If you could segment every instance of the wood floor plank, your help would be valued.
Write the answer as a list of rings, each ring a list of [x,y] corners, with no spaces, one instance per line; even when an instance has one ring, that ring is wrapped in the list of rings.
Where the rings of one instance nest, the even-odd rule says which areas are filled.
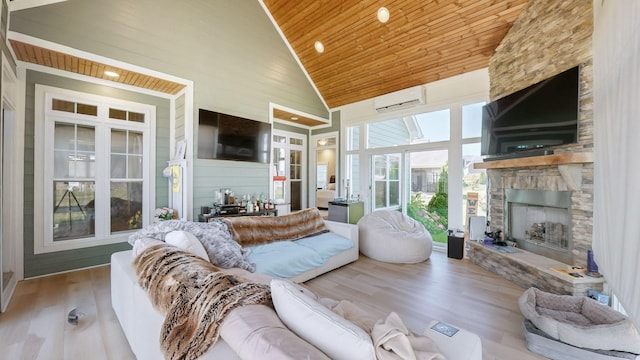
[[[398,313],[408,327],[418,333],[422,333],[429,321],[437,319],[477,333],[482,338],[483,360],[538,360],[544,358],[527,350],[521,326],[523,318],[518,308],[517,299],[524,290],[500,277],[464,260],[448,259],[444,253],[434,252],[428,261],[418,264],[390,264],[380,262],[361,256],[359,260],[309,281],[304,284],[322,297],[351,300],[377,319],[382,319],[392,311]],[[109,266],[96,268],[19,282],[7,312],[0,314],[0,358],[19,359],[75,360],[94,359],[120,360],[135,359],[111,307]],[[78,326],[67,325],[67,314],[76,305],[84,314]]]

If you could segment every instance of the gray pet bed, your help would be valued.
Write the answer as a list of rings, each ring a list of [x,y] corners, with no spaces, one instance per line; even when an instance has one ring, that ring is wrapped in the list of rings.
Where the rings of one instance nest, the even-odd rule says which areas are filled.
[[[551,338],[542,331],[534,326],[532,322],[525,319],[523,322],[523,330],[528,349],[533,352],[554,360],[619,360],[623,359],[640,360],[640,355],[630,353],[611,350],[594,350],[576,347]]]
[[[519,299],[519,307],[525,318],[550,338],[580,348],[585,348],[597,350],[612,350],[636,354],[640,354],[640,335],[629,318],[607,306],[599,304],[595,300],[585,297],[550,294],[535,288],[530,288],[523,293]]]

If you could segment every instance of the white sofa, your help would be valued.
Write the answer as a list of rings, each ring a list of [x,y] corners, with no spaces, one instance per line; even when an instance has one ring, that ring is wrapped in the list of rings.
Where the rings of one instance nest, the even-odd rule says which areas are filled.
[[[111,258],[111,295],[113,308],[134,353],[139,360],[146,359],[163,359],[159,344],[159,334],[164,318],[152,305],[146,292],[139,286],[132,265],[133,257],[132,250],[114,253]],[[302,282],[308,280],[358,259],[359,254],[358,239],[358,229],[356,225],[326,221],[325,225],[329,231],[353,241],[353,247],[329,258],[322,266],[301,273],[290,279],[295,282]],[[228,327],[223,325],[221,329],[221,340],[207,352],[203,359],[235,359],[239,358],[237,354],[243,352],[244,335],[239,335]],[[311,358],[321,358],[322,353],[313,357],[314,351],[304,348],[306,342],[288,331],[279,330],[279,338],[288,338],[287,343],[296,345],[287,346],[287,351],[290,355],[302,352]],[[232,320],[228,318],[224,323],[235,323],[234,328],[246,327],[246,318],[256,317],[254,313],[250,316],[243,316],[241,311],[232,311]],[[243,307],[251,311],[258,311],[260,316],[268,318],[270,323],[279,322],[277,315],[272,309],[256,309],[257,305]],[[266,282],[259,277],[240,269],[228,269],[230,273],[249,277],[254,281]],[[268,338],[259,336],[251,341],[258,342],[265,342]],[[231,336],[233,348],[225,341]],[[283,358],[281,354],[275,358]],[[272,326],[269,331],[274,331]]]
[[[271,285],[273,299],[276,309],[286,309],[286,314],[264,305],[248,305],[237,308],[230,312],[220,328],[220,340],[208,349],[200,359],[259,359],[263,360],[328,359],[327,353],[333,358],[353,358],[374,359],[371,340],[362,330],[355,329],[353,324],[343,325],[350,322],[332,313],[314,301],[305,300],[301,304],[300,292],[294,289],[287,292],[289,297],[277,296],[270,277],[237,268],[223,270],[230,274],[244,277],[252,281]],[[165,317],[154,308],[146,291],[140,287],[132,266],[133,250],[114,253],[111,258],[111,294],[112,306],[133,352],[139,360],[164,358],[160,346],[160,332]],[[447,359],[481,359],[481,347],[479,337],[462,331],[453,337],[424,334],[432,338]],[[334,256],[322,266],[298,275],[291,280],[305,281],[357,259],[358,255],[358,230],[356,225],[326,222],[328,229],[354,241],[354,248]],[[368,355],[353,357],[354,351],[363,351]],[[323,343],[338,352],[341,356],[323,347]],[[300,326],[307,329],[307,336],[299,331]],[[332,316],[338,321],[329,321]],[[361,335],[356,335],[354,330],[358,330]],[[290,321],[297,322],[297,327]]]

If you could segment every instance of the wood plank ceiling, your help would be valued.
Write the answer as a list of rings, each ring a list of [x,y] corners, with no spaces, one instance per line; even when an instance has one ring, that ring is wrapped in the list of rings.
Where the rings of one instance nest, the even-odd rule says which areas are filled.
[[[79,74],[116,82],[132,86],[174,95],[180,92],[186,86],[182,84],[125,69],[82,58],[11,39],[9,41],[16,56],[17,60],[36,64]],[[104,73],[108,70],[119,75],[117,76],[110,76]]]
[[[327,104],[331,108],[371,98],[398,90],[431,82],[486,67],[490,58],[522,9],[526,6],[527,0],[366,0],[354,1],[332,0],[264,0],[264,3]],[[375,16],[382,5],[390,11],[390,18],[387,23],[380,23]],[[322,54],[313,49],[315,41],[322,41],[325,50]]]
[[[486,67],[495,50],[528,0],[364,0],[354,1],[332,0],[262,0],[330,109],[344,105]],[[10,39],[12,48],[19,60],[170,94],[177,94],[184,85],[43,48]],[[390,20],[386,23],[379,22],[375,16],[382,5],[390,10]],[[325,49],[322,54],[313,49],[315,41],[322,41]],[[118,78],[110,78],[103,73],[109,69],[120,74]],[[323,124],[314,119],[303,119],[307,126]],[[299,115],[286,113],[276,117],[287,119]]]

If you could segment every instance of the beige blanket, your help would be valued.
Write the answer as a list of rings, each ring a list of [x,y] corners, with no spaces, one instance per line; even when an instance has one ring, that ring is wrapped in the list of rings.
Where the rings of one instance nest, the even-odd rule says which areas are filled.
[[[260,304],[272,306],[269,286],[250,282],[238,277],[222,273],[210,263],[192,254],[165,244],[148,247],[134,259],[134,266],[140,286],[147,291],[153,304],[165,317],[160,336],[160,345],[164,354],[167,359],[195,359],[205,353],[209,347],[218,341],[221,324],[230,311],[241,305]]]
[[[409,331],[396,313],[391,312],[385,320],[379,320],[374,326],[371,334],[378,360],[442,360],[446,358],[441,354],[433,341],[427,337],[423,336],[418,336]]]

